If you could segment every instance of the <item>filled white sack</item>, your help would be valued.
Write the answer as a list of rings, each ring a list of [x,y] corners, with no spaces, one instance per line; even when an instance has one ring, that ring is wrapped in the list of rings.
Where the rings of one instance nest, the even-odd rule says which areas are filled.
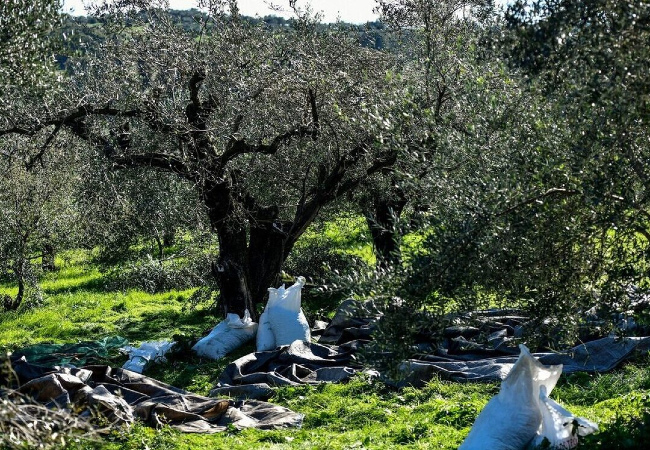
[[[230,352],[238,348],[255,337],[258,326],[258,324],[252,321],[249,311],[246,309],[243,319],[236,314],[227,314],[226,319],[221,322],[206,336],[197,342],[191,349],[199,355],[213,359],[220,359]]]
[[[285,289],[284,284],[278,289],[268,287],[269,297],[264,311],[260,317],[258,331],[257,329],[256,344],[256,350],[259,352],[273,350],[276,348],[275,339],[269,317],[269,310],[275,306],[279,300]]]
[[[127,346],[120,349],[121,351],[126,352],[129,356],[129,360],[121,368],[129,370],[142,374],[151,362],[166,362],[165,354],[170,351],[175,344],[175,342],[162,340],[164,341],[156,341],[144,342],[138,347]]]
[[[282,287],[278,291],[278,298],[274,304],[267,311],[268,317],[275,340],[275,347],[289,345],[298,340],[310,342],[311,338],[311,333],[309,325],[301,308],[301,290],[305,283],[305,277],[298,277],[295,284],[286,289]]]
[[[502,383],[500,392],[488,402],[477,418],[470,432],[458,450],[522,450],[529,446],[541,444],[546,438],[552,444],[561,448],[571,449],[577,445],[577,435],[585,435],[597,430],[597,425],[585,419],[575,417],[548,397],[555,386],[562,372],[562,365],[546,366],[535,359],[524,345],[520,345],[521,352],[518,360]],[[578,424],[578,429],[574,431],[574,423]]]

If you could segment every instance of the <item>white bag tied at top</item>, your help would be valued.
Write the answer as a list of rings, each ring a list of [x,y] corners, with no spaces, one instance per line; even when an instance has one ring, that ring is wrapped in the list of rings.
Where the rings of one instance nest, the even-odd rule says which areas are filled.
[[[310,328],[301,307],[301,290],[305,283],[305,277],[298,277],[295,284],[286,289],[283,286],[277,290],[277,297],[271,305],[267,305],[267,309],[264,313],[268,315],[268,319],[274,338],[274,348],[285,345],[289,345],[298,340],[310,342],[311,338]],[[276,295],[273,288],[269,288],[270,299]]]
[[[252,321],[249,311],[247,309],[242,319],[236,314],[227,314],[226,319],[221,322],[206,336],[197,342],[191,349],[199,355],[213,359],[220,359],[230,352],[238,348],[255,337],[258,326],[258,324]]]
[[[548,397],[555,386],[562,372],[562,365],[545,366],[534,358],[524,345],[520,345],[521,354],[502,384],[499,394],[492,398],[478,416],[470,432],[458,450],[523,450],[529,446],[533,448],[547,440],[555,448],[571,449],[577,445],[577,436],[583,436],[598,430],[597,425],[583,418],[577,418]]]
[[[269,310],[275,307],[275,306],[285,291],[285,287],[283,284],[279,289],[272,288],[268,288],[269,298],[264,310],[264,311],[260,317],[256,340],[256,350],[259,352],[273,350],[276,348],[275,339],[269,317]]]

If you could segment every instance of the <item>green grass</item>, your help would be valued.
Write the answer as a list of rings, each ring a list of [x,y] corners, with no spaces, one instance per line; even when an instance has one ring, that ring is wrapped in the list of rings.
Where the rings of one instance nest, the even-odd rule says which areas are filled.
[[[0,314],[0,350],[10,350],[30,344],[45,342],[57,343],[72,342],[119,334],[135,342],[167,338],[178,333],[200,335],[220,320],[203,305],[198,305],[197,309],[188,310],[186,301],[195,289],[152,294],[136,290],[122,291],[107,291],[104,287],[104,281],[98,269],[88,264],[87,259],[77,253],[74,258],[57,258],[58,271],[47,274],[41,282],[44,298],[43,304],[38,307]],[[0,293],[15,294],[16,288],[11,285],[0,285]]]
[[[364,377],[359,377],[348,383],[278,389],[271,401],[305,414],[303,429],[269,431],[249,430],[211,435],[182,434],[170,429],[155,430],[139,425],[116,431],[99,442],[69,444],[67,448],[90,449],[247,449],[254,448],[277,449],[457,449],[479,412],[500,387],[495,383],[456,383],[434,378],[425,388],[396,390]],[[38,342],[74,342],[118,334],[134,342],[172,337],[177,332],[194,338],[204,334],[219,320],[203,304],[194,310],[188,309],[186,300],[194,290],[150,294],[139,291],[111,292],[106,290],[101,272],[88,263],[87,255],[76,251],[57,261],[61,269],[42,279],[44,301],[41,307],[0,314],[0,349],[9,350]],[[648,438],[647,423],[650,417],[650,359],[645,358],[606,375],[577,374],[563,376],[552,396],[571,411],[600,423],[602,432],[583,440],[582,449],[642,448],[643,440]],[[149,376],[205,396],[215,383],[224,367],[232,360],[253,350],[250,344],[222,361],[208,362],[187,353],[149,370]],[[16,286],[0,284],[0,292],[12,292]],[[112,360],[113,364],[122,364],[124,357]],[[303,301],[310,302],[309,296],[305,295]]]

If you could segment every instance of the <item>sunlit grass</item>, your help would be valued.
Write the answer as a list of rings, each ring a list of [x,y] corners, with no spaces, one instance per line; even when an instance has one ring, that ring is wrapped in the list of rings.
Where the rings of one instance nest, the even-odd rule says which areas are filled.
[[[86,259],[78,258],[71,261],[56,259],[60,268],[56,272],[45,275],[41,283],[44,300],[41,306],[0,314],[0,348],[9,350],[30,344],[44,342],[58,343],[91,340],[110,335],[121,335],[135,342],[166,338],[181,333],[200,335],[205,329],[219,320],[211,312],[202,310],[202,304],[195,310],[189,311],[187,301],[195,289],[152,294],[136,290],[123,291],[105,291],[102,273]],[[0,292],[15,294],[16,288],[11,285],[0,285]]]

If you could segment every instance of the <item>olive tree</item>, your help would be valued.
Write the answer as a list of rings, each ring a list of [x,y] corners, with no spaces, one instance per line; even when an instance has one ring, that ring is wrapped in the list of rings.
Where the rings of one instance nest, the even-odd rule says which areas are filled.
[[[6,0],[0,3],[0,97],[2,102],[7,101],[6,97],[13,88],[20,86],[32,89],[42,89],[51,87],[52,82],[56,80],[54,70],[54,51],[59,47],[59,38],[55,32],[60,23],[60,16],[61,0]]]
[[[650,110],[646,96],[650,86],[650,52],[645,44],[649,37],[650,5],[642,1],[619,2],[607,0],[586,2],[550,1],[514,2],[507,14],[508,32],[503,40],[503,49],[512,64],[528,73],[556,106],[557,113],[572,131],[572,139],[568,142],[571,152],[571,176],[579,180],[581,195],[591,197],[594,203],[619,204],[627,212],[616,219],[650,242],[650,193],[650,150],[647,125]]]
[[[644,306],[637,301],[650,289],[647,277],[650,243],[650,149],[647,123],[650,116],[646,98],[650,85],[650,67],[647,43],[650,6],[646,2],[597,0],[586,2],[552,1],[514,2],[506,16],[507,31],[501,41],[501,50],[512,66],[530,76],[530,88],[539,90],[551,106],[555,124],[548,132],[565,129],[556,148],[547,155],[560,154],[555,172],[562,175],[564,185],[545,186],[559,188],[553,196],[554,210],[552,223],[556,225],[555,244],[567,257],[553,259],[554,272],[573,274],[571,286],[579,284],[572,296],[586,299],[585,303],[627,315]]]
[[[475,95],[478,87],[476,81],[480,77],[494,92],[489,95],[501,96],[503,89],[492,81],[495,65],[481,60],[478,44],[487,27],[492,24],[492,2],[483,0],[459,0],[433,2],[426,0],[378,0],[376,9],[385,25],[385,39],[397,60],[396,74],[407,87],[408,102],[400,113],[400,136],[396,141],[403,156],[396,166],[384,170],[385,176],[381,182],[370,185],[362,199],[379,264],[382,268],[400,262],[400,234],[409,231],[413,218],[429,211],[431,206],[432,180],[465,165],[462,161],[477,157],[477,151],[472,155],[466,152],[464,141],[478,142],[489,131],[485,131],[485,108],[481,108],[482,100]],[[404,210],[409,210],[410,221],[400,220]]]
[[[164,257],[164,249],[174,244],[177,234],[188,232],[200,234],[205,225],[205,213],[191,185],[184,182],[173,174],[139,168],[115,171],[106,160],[94,158],[87,161],[77,169],[83,174],[82,180],[76,187],[74,194],[80,222],[78,237],[78,244],[85,247],[100,249],[99,258],[101,262],[113,263],[124,260],[134,254],[132,250],[136,244],[144,244],[149,255],[161,261]]]
[[[525,308],[534,320],[529,330],[548,346],[571,345],[587,333],[607,333],[612,325],[607,309],[628,315],[644,305],[638,302],[648,290],[648,270],[647,119],[648,60],[646,53],[648,6],[642,2],[559,2],[517,2],[503,21],[496,20],[476,46],[489,63],[470,66],[468,101],[471,137],[461,130],[468,139],[457,140],[455,153],[441,153],[447,157],[458,155],[458,164],[445,165],[453,170],[440,171],[426,183],[433,195],[430,229],[420,255],[412,261],[408,270],[393,277],[385,292],[396,292],[417,304],[445,302],[464,308],[500,305]],[[593,329],[593,316],[586,312],[599,310],[600,329]],[[483,89],[500,78],[500,88]]]
[[[0,148],[0,193],[0,274],[10,273],[18,289],[15,296],[5,298],[3,308],[11,310],[17,309],[26,297],[31,287],[34,293],[37,285],[36,276],[37,272],[33,262],[40,258],[46,263],[52,263],[46,250],[68,245],[76,219],[72,196],[73,185],[79,181],[74,174],[66,169],[74,166],[74,161],[64,155],[60,143],[53,142],[49,153],[37,164],[29,165],[30,160],[29,150],[33,148],[34,143],[29,139],[20,136],[5,140]]]
[[[213,268],[219,284],[225,312],[242,313],[262,300],[269,285],[274,283],[289,252],[323,207],[358,187],[363,181],[396,162],[397,153],[382,143],[391,139],[391,123],[382,110],[394,100],[392,85],[386,81],[387,58],[382,53],[360,47],[356,38],[337,28],[322,31],[310,17],[299,12],[290,29],[269,29],[263,24],[254,25],[239,17],[236,1],[209,1],[198,33],[184,31],[165,11],[144,1],[118,2],[118,9],[102,9],[110,37],[92,53],[70,65],[70,76],[62,81],[64,92],[47,101],[18,100],[3,113],[2,135],[54,135],[64,129],[93,148],[116,168],[138,167],[174,173],[191,185],[206,208],[209,222],[219,241],[219,256]]]

